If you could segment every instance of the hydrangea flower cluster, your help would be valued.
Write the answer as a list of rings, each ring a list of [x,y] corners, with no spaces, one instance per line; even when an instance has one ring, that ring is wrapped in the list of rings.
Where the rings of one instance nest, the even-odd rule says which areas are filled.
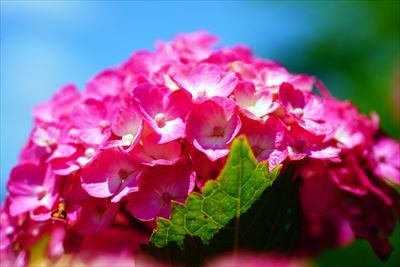
[[[346,244],[357,238],[367,239],[381,257],[387,257],[392,249],[387,239],[395,225],[394,207],[399,215],[399,196],[393,188],[400,186],[400,145],[378,129],[379,119],[375,113],[368,117],[359,113],[351,102],[334,99],[315,77],[291,73],[275,62],[254,57],[249,49],[243,46],[211,49],[217,38],[205,32],[179,35],[170,42],[158,42],[155,51],[141,51],[134,53],[124,64],[103,71],[90,80],[81,93],[74,85],[65,85],[47,102],[34,108],[34,127],[7,184],[8,194],[1,209],[1,261],[24,266],[30,258],[30,250],[40,239],[49,238],[46,254],[53,260],[66,253],[72,253],[83,262],[92,263],[101,257],[105,261],[116,263],[121,256],[139,252],[139,243],[147,243],[157,216],[169,217],[172,200],[183,202],[191,190],[199,191],[207,180],[216,178],[225,163],[232,140],[242,134],[246,136],[258,160],[267,160],[271,171],[276,165],[295,166],[294,179],[301,179],[300,194],[303,218],[299,253],[313,253],[330,246]]]

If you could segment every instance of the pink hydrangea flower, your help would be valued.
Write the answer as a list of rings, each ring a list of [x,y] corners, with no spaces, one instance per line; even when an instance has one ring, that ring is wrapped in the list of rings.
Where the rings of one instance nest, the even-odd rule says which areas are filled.
[[[93,160],[82,172],[81,181],[82,179],[82,186],[89,195],[98,198],[103,198],[112,197],[111,202],[119,202],[121,198],[129,193],[137,190],[138,177],[141,173],[141,168],[135,160],[123,151],[114,150],[106,150],[98,154]]]
[[[91,98],[89,98],[79,105],[75,107],[72,113],[72,128],[69,133],[71,136],[75,136],[81,141],[86,144],[93,145],[98,145],[100,144],[109,138],[111,133],[110,129],[111,123],[111,115],[106,105],[102,101]]]
[[[87,96],[91,98],[95,98],[101,100],[107,96],[118,96],[124,89],[124,77],[119,71],[110,69],[102,72],[89,81],[86,87],[86,92]]]
[[[254,120],[244,117],[242,119],[242,126],[241,131],[248,139],[249,143],[251,146],[254,154],[259,161],[268,160],[268,166],[271,171],[273,169],[280,164],[287,158],[288,154],[287,145],[285,142],[285,128],[282,122],[276,117],[271,116],[264,122]]]
[[[215,96],[221,96],[226,97],[230,95],[235,88],[238,82],[238,80],[234,72],[225,73],[218,65],[203,63],[186,73],[181,72],[176,74],[173,78],[175,82],[183,88],[190,92],[193,98],[204,96],[210,97]]]
[[[208,158],[205,154],[194,147],[193,146],[190,150],[189,154],[191,162],[196,173],[196,184],[199,188],[203,188],[204,184],[211,179],[216,179],[220,172],[223,167],[227,157],[226,156],[213,161]]]
[[[299,242],[295,249],[295,255],[314,255],[329,247],[348,244],[357,238],[368,240],[380,258],[387,258],[392,249],[388,239],[400,214],[400,198],[396,191],[400,184],[400,146],[398,141],[392,139],[379,130],[378,115],[364,116],[350,102],[335,99],[320,81],[313,76],[291,73],[276,62],[255,57],[249,48],[242,46],[211,48],[218,38],[206,32],[197,32],[189,34],[180,34],[170,42],[158,42],[154,51],[138,51],[119,66],[107,69],[94,76],[81,92],[71,83],[59,89],[50,100],[37,106],[33,111],[34,126],[7,183],[8,194],[0,210],[0,254],[3,265],[24,266],[31,264],[32,248],[41,240],[48,237],[49,243],[44,253],[54,264],[66,254],[77,260],[76,264],[120,265],[142,263],[136,257],[139,252],[139,243],[147,243],[158,216],[169,217],[173,201],[183,202],[191,191],[200,191],[208,180],[217,178],[226,161],[232,140],[240,134],[245,134],[258,161],[268,161],[269,170],[283,164],[283,169],[294,168],[293,181],[300,180],[299,199],[302,211],[302,222]],[[267,258],[246,262],[248,256],[241,258],[227,258],[216,263],[264,264],[278,262],[290,266],[285,257],[283,261]],[[321,94],[313,92],[315,85]]]
[[[121,108],[115,116],[112,123],[111,129],[113,134],[117,137],[115,140],[111,140],[104,143],[102,147],[106,149],[107,148],[119,147],[124,150],[128,152],[136,145],[140,138],[143,131],[143,119],[132,109],[125,108]]]
[[[193,190],[195,183],[195,174],[190,166],[181,163],[172,166],[158,167],[147,169],[141,178],[138,191],[130,194],[129,200],[127,208],[136,218],[143,220],[152,220],[157,216],[168,217],[171,209],[171,200],[175,201],[184,202],[188,194]]]
[[[261,118],[268,114],[273,112],[279,107],[278,103],[273,101],[273,93],[269,89],[265,88],[256,90],[254,84],[250,82],[241,82],[237,87],[234,92],[234,96],[236,101],[245,114],[250,117],[254,119]]]
[[[216,160],[227,155],[229,152],[229,148],[228,144],[232,141],[239,131],[241,126],[241,122],[237,110],[237,105],[232,101],[228,99],[220,97],[214,97],[212,98],[202,98],[195,102],[187,118],[186,127],[186,134],[189,141],[192,142],[195,147],[207,155],[210,160]]]
[[[190,109],[191,104],[190,97],[182,90],[172,91],[165,87],[161,87],[148,84],[143,84],[133,89],[133,105],[137,111],[152,128],[157,133],[161,136],[159,142],[162,143],[169,142],[184,137],[185,125],[184,121],[186,116]]]
[[[172,165],[176,163],[180,159],[182,147],[180,141],[173,141],[166,143],[159,143],[160,136],[154,134],[150,134],[142,139],[139,145],[137,145],[131,154],[137,161],[145,165],[151,166],[160,165]]]
[[[80,169],[79,159],[84,152],[82,147],[67,144],[63,144],[58,146],[53,152],[50,157],[48,157],[46,161],[50,163],[53,171],[56,175],[68,175],[79,169]]]
[[[379,177],[386,179],[391,182],[397,185],[400,185],[400,144],[393,140],[388,138],[382,138],[372,147],[373,157],[371,160],[371,163],[374,173]]]
[[[12,171],[7,186],[8,191],[10,195],[9,196],[10,205],[9,210],[12,217],[27,212],[31,212],[32,216],[32,219],[43,220],[50,218],[50,212],[57,198],[58,194],[56,186],[56,178],[49,168],[44,165],[39,166],[31,164],[22,164],[15,167]]]
[[[288,123],[296,123],[311,133],[315,135],[326,135],[333,131],[330,125],[324,122],[324,108],[322,100],[315,95],[298,90],[294,88],[292,84],[286,83],[282,83],[279,90],[279,94],[281,105],[284,107],[286,115],[290,121]]]
[[[100,232],[108,226],[114,219],[118,211],[119,207],[119,203],[111,203],[108,199],[92,198],[82,203],[82,204],[76,211],[78,219],[72,224],[72,229],[77,232],[83,234],[95,233]]]

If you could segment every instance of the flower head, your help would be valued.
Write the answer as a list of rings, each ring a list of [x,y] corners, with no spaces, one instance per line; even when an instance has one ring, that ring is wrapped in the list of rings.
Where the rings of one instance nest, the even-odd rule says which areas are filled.
[[[93,77],[81,92],[73,85],[65,85],[48,101],[37,106],[33,112],[34,124],[28,140],[21,152],[18,163],[11,172],[7,186],[8,194],[0,210],[0,256],[5,265],[28,266],[34,245],[42,239],[50,241],[44,253],[54,262],[65,253],[82,264],[108,265],[112,264],[133,265],[140,244],[148,241],[157,217],[169,217],[173,201],[184,202],[191,191],[200,192],[207,181],[218,177],[225,163],[233,139],[242,134],[246,136],[258,161],[267,161],[269,170],[283,164],[281,170],[293,169],[291,180],[298,188],[302,217],[299,242],[295,249],[297,253],[313,255],[328,247],[348,244],[356,238],[367,239],[381,258],[388,257],[392,248],[388,240],[400,212],[398,190],[400,183],[400,146],[398,141],[392,139],[379,130],[378,115],[364,116],[351,102],[335,99],[316,77],[291,73],[276,62],[255,57],[249,48],[242,46],[211,48],[218,39],[205,31],[188,34],[180,34],[170,42],[157,42],[155,51],[138,51],[120,65],[103,71]],[[267,258],[255,264],[276,262]],[[320,94],[313,91],[315,85]]]

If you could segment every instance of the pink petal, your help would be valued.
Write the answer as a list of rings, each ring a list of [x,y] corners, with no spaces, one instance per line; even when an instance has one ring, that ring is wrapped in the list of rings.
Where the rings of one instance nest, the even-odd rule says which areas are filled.
[[[12,216],[16,216],[18,215],[32,210],[39,206],[40,206],[40,202],[37,198],[30,196],[24,196],[12,197],[11,195],[10,200],[10,205],[9,209],[11,217]]]
[[[185,125],[182,119],[180,118],[176,118],[172,120],[168,120],[165,124],[165,126],[160,128],[161,127],[154,126],[154,128],[153,128],[160,136],[161,137],[159,141],[161,143],[165,143],[173,141],[179,138],[183,138],[185,134]]]
[[[227,97],[232,93],[236,86],[238,82],[238,79],[235,73],[233,72],[229,72],[224,76],[215,88],[214,91],[213,95],[209,95],[212,96],[223,96]]]
[[[296,108],[303,109],[305,105],[305,99],[303,94],[304,93],[299,90],[294,89],[293,85],[288,83],[282,83],[279,90],[279,96],[283,106],[290,112],[293,112]]]
[[[287,158],[288,154],[287,150],[285,149],[282,150],[264,151],[257,157],[258,162],[259,161],[268,160],[268,167],[269,171],[271,171],[280,164]]]
[[[314,95],[308,94],[306,98],[306,105],[304,106],[303,113],[303,118],[305,119],[316,120],[324,119],[324,115],[325,108],[321,98],[318,97]]]
[[[28,211],[32,211],[42,206],[49,210],[53,205],[58,195],[52,191],[54,191],[56,180],[52,171],[49,167],[46,171],[41,167],[30,164],[22,164],[15,167],[12,171],[7,185],[10,195],[10,213],[14,216]]]
[[[265,86],[278,86],[287,81],[289,76],[289,74],[285,68],[276,64],[277,63],[271,63],[273,64],[267,64],[269,65],[258,74],[262,76],[264,83]]]
[[[79,233],[84,234],[94,233],[99,232],[108,226],[112,221],[117,213],[119,208],[119,204],[114,203],[110,203],[108,199],[91,199],[85,202],[84,202],[81,208],[78,221],[73,225],[73,229]]]
[[[87,94],[93,97],[102,97],[110,95],[110,96],[114,96],[118,95],[122,93],[124,89],[123,84],[123,77],[118,71],[109,69],[111,70],[106,70],[102,72],[95,77],[87,84],[86,89]]]
[[[269,162],[268,166],[270,170],[271,170],[284,161],[288,155],[288,152],[286,148],[286,143],[284,139],[285,135],[285,129],[283,123],[277,118],[271,115],[264,123],[258,120],[254,120],[246,117],[241,117],[242,123],[241,133],[247,137],[250,144],[256,157],[258,161],[267,160]]]
[[[129,201],[127,207],[135,217],[141,220],[151,220],[160,215],[165,216],[169,209],[170,208],[165,208],[170,205],[170,200],[180,200],[185,199],[188,194],[193,190],[195,183],[195,174],[191,167],[191,166],[181,163],[177,163],[176,165],[170,166],[159,166],[145,170],[139,184],[139,190],[133,193],[128,196]]]
[[[337,168],[329,170],[329,174],[332,179],[339,187],[340,188],[344,190],[360,196],[366,195],[368,192],[368,188],[362,183],[361,178],[357,176],[352,167],[348,166],[342,166]]]
[[[61,225],[54,225],[51,234],[49,245],[49,253],[52,258],[60,257],[65,253],[63,244],[66,232],[65,226]]]
[[[7,189],[11,194],[15,193],[15,195],[25,195],[29,196],[35,193],[35,187],[42,186],[45,174],[45,170],[44,166],[38,166],[31,164],[20,164],[13,168],[11,172],[10,177],[7,184]]]
[[[83,142],[89,145],[98,145],[102,143],[109,138],[110,134],[110,131],[103,131],[102,129],[98,128],[84,128],[86,129],[81,129],[79,132],[79,139]]]
[[[291,75],[288,81],[289,83],[293,84],[293,85],[295,88],[304,92],[312,92],[314,84],[316,83],[315,78],[311,76],[299,74],[297,75]]]
[[[52,166],[54,174],[63,176],[68,175],[80,169],[80,167],[78,163],[76,162],[61,160],[56,160],[52,162]]]
[[[96,177],[97,171],[96,173],[92,173],[89,171],[85,171],[84,177],[82,182],[82,186],[85,191],[90,195],[94,197],[101,198],[106,198],[112,196],[117,190],[120,186],[121,182],[116,179],[114,179],[111,177],[102,177],[99,173],[98,175],[99,180],[95,180],[91,177]],[[103,182],[103,179],[107,179],[105,180]]]
[[[100,122],[106,118],[107,111],[105,105],[101,101],[93,99],[88,99],[80,105],[76,106],[72,113],[72,122],[75,127],[82,128],[95,128],[100,127]]]
[[[121,139],[122,140],[110,140],[106,141],[101,144],[101,149],[106,150],[104,149],[119,148],[125,152],[129,152],[133,149],[137,142],[135,143],[131,143],[133,142],[129,140],[125,140]]]
[[[217,160],[212,161],[202,152],[192,147],[190,150],[190,158],[196,173],[196,185],[201,189],[207,180],[217,178],[220,171],[224,165],[226,158],[221,158]]]
[[[307,131],[311,134],[317,136],[323,136],[330,135],[333,131],[333,129],[331,125],[327,123],[323,122],[318,122],[311,120],[306,119],[304,120],[297,120],[298,124]]]
[[[314,147],[309,150],[309,156],[310,158],[323,159],[329,159],[333,161],[340,162],[339,153],[340,155],[341,149],[335,147],[329,146],[321,146],[319,147]]]
[[[158,193],[150,189],[142,189],[137,192],[133,193],[129,195],[129,201],[126,208],[130,211],[133,216],[139,219],[144,221],[148,221],[153,219],[159,214],[161,207],[162,209],[163,203],[162,196]]]
[[[77,152],[77,148],[74,146],[69,145],[65,144],[61,144],[57,146],[57,147],[50,157],[47,159],[47,163],[48,162],[54,159],[61,158],[66,158],[70,157],[75,153]]]
[[[274,111],[279,107],[279,103],[273,103],[273,98],[272,94],[270,90],[265,88],[265,89],[256,90],[253,83],[245,81],[247,82],[241,82],[237,87],[234,92],[235,99],[239,106],[243,109],[244,113],[250,117],[255,119],[260,118]]]
[[[176,141],[165,143],[158,143],[160,138],[160,137],[153,134],[143,139],[141,145],[137,146],[134,150],[132,154],[138,161],[142,163],[150,166],[159,165],[171,165],[176,163],[179,159],[181,152],[181,144]]]
[[[227,148],[220,148],[222,145],[222,147],[226,146],[224,142],[222,141],[216,141],[212,139],[203,139],[203,142],[204,140],[206,146],[210,147],[211,145],[211,148],[204,148],[202,145],[201,146],[197,140],[194,140],[193,143],[196,148],[204,153],[211,161],[215,161],[219,159],[228,155],[229,153],[229,149]]]
[[[195,175],[192,169],[192,167],[181,162],[174,165],[166,166],[159,166],[152,168],[146,170],[141,180],[139,186],[139,190],[143,186],[147,188],[152,188],[161,193],[166,192],[170,193],[174,197],[180,197],[185,196],[194,189],[194,183]],[[158,179],[154,178],[158,176]]]
[[[115,116],[112,125],[112,132],[116,135],[121,137],[128,134],[132,134],[134,136],[134,140],[133,143],[136,143],[140,136],[140,134],[143,128],[143,122],[142,120],[137,113],[133,110],[125,108],[121,108]]]
[[[179,85],[191,93],[194,99],[200,96],[206,96],[210,97],[215,96],[222,96],[226,97],[230,95],[235,88],[238,82],[238,80],[235,73],[229,73],[225,74],[219,66],[213,64],[203,63],[193,69],[189,73],[183,74],[176,74],[173,78]]]
[[[389,138],[382,138],[373,146],[372,168],[375,174],[380,177],[388,180],[396,184],[400,185],[400,144],[393,140]]]
[[[125,175],[138,174],[139,166],[129,155],[121,151],[111,149],[100,152],[91,163],[90,163],[83,169],[81,174],[82,186],[89,195],[100,198],[104,198],[109,197],[115,194],[121,186],[124,187],[124,179],[126,179]]]
[[[124,181],[123,186],[121,186],[111,199],[111,202],[119,202],[122,198],[130,193],[138,191],[138,179],[139,175],[138,173],[134,173],[131,175]]]

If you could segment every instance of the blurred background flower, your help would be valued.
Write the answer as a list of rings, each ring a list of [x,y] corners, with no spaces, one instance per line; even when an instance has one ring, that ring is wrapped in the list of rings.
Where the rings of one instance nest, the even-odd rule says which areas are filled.
[[[5,185],[11,168],[16,164],[18,154],[28,136],[32,121],[31,110],[35,105],[48,99],[56,89],[69,82],[75,83],[82,89],[86,81],[101,70],[118,64],[128,58],[130,54],[139,49],[153,49],[153,42],[158,39],[169,40],[178,33],[204,29],[222,38],[220,45],[226,46],[241,43],[251,47],[257,56],[274,59],[280,62],[292,72],[314,74],[323,81],[337,98],[352,100],[364,114],[375,110],[380,116],[382,128],[393,138],[400,140],[400,62],[400,5],[398,1],[246,1],[161,2],[117,1],[1,1],[1,80],[1,167],[0,202],[5,198]],[[323,266],[393,266],[400,261],[400,226],[392,239],[396,248],[388,262],[382,264],[365,241],[358,241],[349,248],[328,251],[317,260],[317,264]]]

